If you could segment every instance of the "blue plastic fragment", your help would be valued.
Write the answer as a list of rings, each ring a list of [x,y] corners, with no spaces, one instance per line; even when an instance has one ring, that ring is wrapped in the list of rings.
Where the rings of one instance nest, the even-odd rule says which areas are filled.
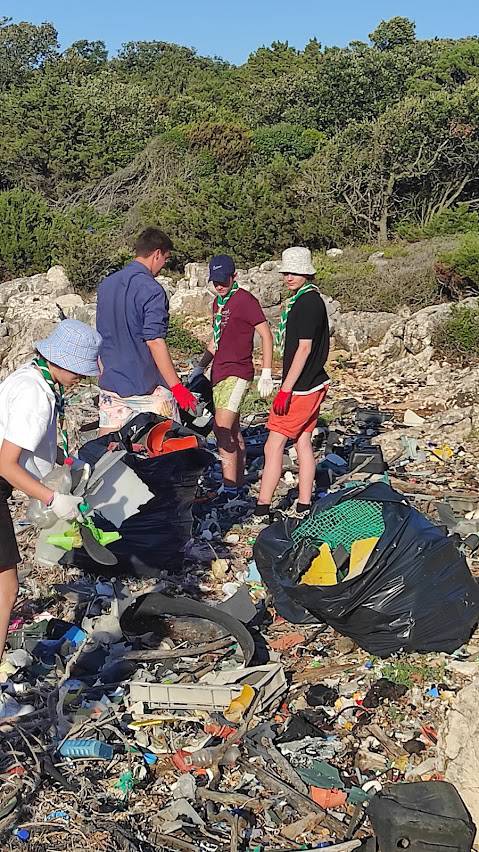
[[[30,831],[27,829],[22,828],[18,828],[13,831],[14,836],[18,839],[23,842],[28,842],[28,841],[30,837]]]

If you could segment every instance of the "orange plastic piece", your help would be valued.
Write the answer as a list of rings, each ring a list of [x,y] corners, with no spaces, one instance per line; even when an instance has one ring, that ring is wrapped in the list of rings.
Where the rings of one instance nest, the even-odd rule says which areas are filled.
[[[271,649],[280,652],[287,651],[304,642],[305,640],[305,635],[300,633],[289,633],[269,642]]]
[[[347,798],[347,794],[343,791],[335,789],[325,789],[312,786],[310,789],[310,796],[314,802],[325,809],[329,809],[343,806],[346,802]]]
[[[167,434],[173,427],[173,420],[167,420],[159,423],[151,429],[146,438],[146,448],[150,457],[156,457],[170,453],[198,447],[198,440],[194,435],[175,438],[166,438]]]

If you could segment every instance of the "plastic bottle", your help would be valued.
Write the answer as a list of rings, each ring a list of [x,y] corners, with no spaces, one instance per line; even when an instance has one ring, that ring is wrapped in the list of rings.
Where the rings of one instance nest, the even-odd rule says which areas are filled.
[[[183,756],[184,762],[187,767],[202,769],[206,769],[215,765],[234,765],[240,757],[240,751],[237,746],[230,746],[225,749],[224,745],[202,748],[195,752]]]
[[[54,491],[64,494],[71,494],[72,484],[71,468],[73,464],[73,458],[66,458],[62,466],[56,466],[40,481],[47,487]],[[27,508],[26,516],[29,521],[40,529],[46,529],[52,527],[57,520],[56,516],[52,510],[44,505],[39,499],[31,499]]]
[[[113,755],[113,747],[107,743],[92,739],[68,739],[60,747],[59,752],[63,757],[78,758],[87,758],[92,757],[110,761]]]

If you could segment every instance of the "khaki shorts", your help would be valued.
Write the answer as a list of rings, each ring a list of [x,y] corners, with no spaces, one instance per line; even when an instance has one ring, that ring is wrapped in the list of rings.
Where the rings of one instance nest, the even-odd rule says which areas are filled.
[[[251,385],[251,381],[236,377],[227,377],[213,387],[213,397],[215,409],[221,409],[230,411],[235,413],[239,412],[242,402]]]
[[[106,428],[116,431],[121,428],[131,419],[140,413],[153,413],[179,422],[179,414],[176,402],[170,391],[163,387],[157,387],[151,395],[135,396],[123,398],[111,391],[100,390],[99,401],[99,422],[100,428]]]

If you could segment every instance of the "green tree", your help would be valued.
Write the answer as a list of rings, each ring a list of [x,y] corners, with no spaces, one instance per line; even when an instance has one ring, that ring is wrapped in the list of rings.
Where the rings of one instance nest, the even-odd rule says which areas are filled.
[[[261,262],[296,240],[297,234],[294,209],[290,204],[288,185],[291,179],[286,162],[277,159],[265,172],[250,169],[241,175],[221,173],[212,177],[200,178],[195,181],[178,181],[170,187],[166,197],[161,197],[141,207],[141,224],[160,223],[174,239],[176,261],[182,264],[194,259],[205,259],[217,252],[225,252],[233,255],[239,263]]]
[[[108,51],[104,41],[99,40],[93,41],[83,39],[75,42],[65,51],[65,57],[69,59],[77,57],[96,67],[100,65],[105,64],[108,60]]]
[[[34,70],[42,67],[47,61],[52,59],[57,55],[58,47],[57,33],[52,24],[46,23],[35,25],[25,22],[16,24],[11,23],[11,19],[3,17],[0,21],[0,89],[14,85],[19,86],[28,80]]]
[[[383,20],[369,36],[370,39],[375,48],[382,51],[391,50],[400,46],[409,45],[413,44],[415,40],[415,23],[404,17],[396,16],[387,21]]]
[[[325,216],[348,216],[356,234],[383,241],[387,239],[389,229],[400,213],[425,223],[435,214],[467,198],[468,188],[474,186],[479,162],[479,133],[477,117],[479,102],[477,85],[472,84],[453,97],[439,92],[424,99],[410,98],[387,110],[375,121],[354,123],[336,137],[305,165],[299,184],[300,193]]]
[[[25,191],[17,188],[0,193],[0,278],[4,281],[15,276],[28,275],[43,271],[51,266],[52,250],[52,213],[41,193]]]

